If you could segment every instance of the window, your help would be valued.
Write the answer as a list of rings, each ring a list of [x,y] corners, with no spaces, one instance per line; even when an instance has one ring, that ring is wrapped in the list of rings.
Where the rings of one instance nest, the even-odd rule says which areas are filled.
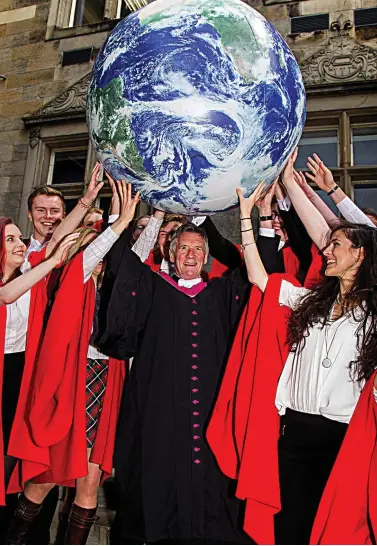
[[[363,9],[355,9],[354,13],[354,17],[355,27],[356,28],[367,26],[377,26],[377,8],[365,8]]]
[[[358,166],[361,165],[377,165],[377,126],[371,126],[367,127],[352,127],[352,165]]]
[[[338,160],[338,129],[330,129],[328,130],[305,130],[299,144],[299,150],[296,167],[300,169],[307,169],[307,157],[315,153],[317,153],[328,167],[337,167],[339,163]]]
[[[354,194],[354,201],[361,209],[366,208],[371,208],[377,211],[377,184],[360,184],[355,187]]]
[[[327,13],[325,14],[320,14],[316,15],[304,16],[293,17],[291,20],[291,34],[308,33],[318,31],[329,30],[329,14]]]
[[[87,25],[86,24],[98,23],[104,20],[105,0],[72,0],[70,15],[68,27]]]
[[[70,149],[52,149],[50,157],[50,163],[47,183],[50,185],[71,184],[84,183],[87,157],[88,152],[87,148],[72,148]]]
[[[339,217],[339,211],[337,207],[331,197],[327,195],[327,193],[321,190],[317,189],[315,189],[316,192],[337,217],[338,215]]]

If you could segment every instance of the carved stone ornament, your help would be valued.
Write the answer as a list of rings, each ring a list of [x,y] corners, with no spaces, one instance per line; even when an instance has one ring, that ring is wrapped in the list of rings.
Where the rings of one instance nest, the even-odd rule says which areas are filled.
[[[352,25],[349,20],[344,21],[344,17],[340,16],[338,20],[332,23],[330,29],[330,39],[328,45],[317,52],[304,61],[300,66],[306,87],[322,85],[339,84],[350,82],[368,82],[373,80],[377,80],[377,50],[371,48],[367,46],[357,43],[349,34]]]
[[[29,136],[29,144],[31,148],[33,148],[37,145],[40,138],[40,126],[35,126],[30,129]]]
[[[27,127],[45,122],[68,119],[72,118],[85,117],[87,92],[91,77],[91,73],[89,73],[80,80],[52,100],[35,113],[24,118],[24,122]]]

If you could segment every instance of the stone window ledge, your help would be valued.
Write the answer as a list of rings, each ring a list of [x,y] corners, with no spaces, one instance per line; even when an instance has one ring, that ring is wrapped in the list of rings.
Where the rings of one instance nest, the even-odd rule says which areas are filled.
[[[48,29],[46,34],[45,41],[58,40],[95,33],[111,31],[121,19],[114,19],[112,20],[108,20],[97,23],[74,27],[59,29],[61,28]]]

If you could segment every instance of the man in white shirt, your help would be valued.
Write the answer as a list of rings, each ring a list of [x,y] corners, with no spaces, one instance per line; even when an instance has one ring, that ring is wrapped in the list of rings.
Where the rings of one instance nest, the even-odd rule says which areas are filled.
[[[48,186],[39,186],[29,195],[28,202],[28,216],[33,225],[33,232],[26,253],[26,259],[31,252],[41,250],[47,244],[56,228],[64,218],[66,213],[65,200],[61,192]]]

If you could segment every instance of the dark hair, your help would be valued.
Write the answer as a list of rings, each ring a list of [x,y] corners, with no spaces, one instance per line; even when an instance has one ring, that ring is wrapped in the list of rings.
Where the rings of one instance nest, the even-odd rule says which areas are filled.
[[[377,229],[367,225],[346,223],[344,222],[333,229],[330,234],[330,238],[337,230],[343,232],[354,248],[364,248],[364,257],[356,273],[352,288],[344,296],[342,304],[344,312],[352,312],[353,319],[360,323],[356,331],[358,355],[357,359],[350,363],[351,376],[359,381],[368,379],[376,367],[377,359]],[[298,307],[291,314],[288,326],[288,342],[292,351],[303,349],[308,329],[319,323],[324,326],[328,320],[335,299],[339,293],[341,283],[337,277],[325,277],[316,287],[300,300]],[[363,313],[355,313],[356,307],[362,307]]]
[[[31,212],[33,203],[36,197],[41,195],[48,196],[59,197],[62,203],[63,209],[64,214],[66,210],[65,200],[63,194],[59,191],[55,189],[48,186],[39,186],[32,191],[29,196],[27,201],[28,211]]]
[[[4,276],[4,271],[6,255],[5,232],[6,226],[14,224],[13,220],[8,217],[0,217],[0,280],[2,280]],[[7,281],[11,280],[17,276],[19,272],[19,267],[11,276]]]
[[[192,223],[188,223],[183,225],[175,231],[172,237],[170,244],[170,248],[175,253],[177,243],[180,236],[184,233],[192,233],[200,235],[204,239],[205,249],[206,253],[208,253],[208,239],[206,234],[204,230],[199,226],[197,226]]]

